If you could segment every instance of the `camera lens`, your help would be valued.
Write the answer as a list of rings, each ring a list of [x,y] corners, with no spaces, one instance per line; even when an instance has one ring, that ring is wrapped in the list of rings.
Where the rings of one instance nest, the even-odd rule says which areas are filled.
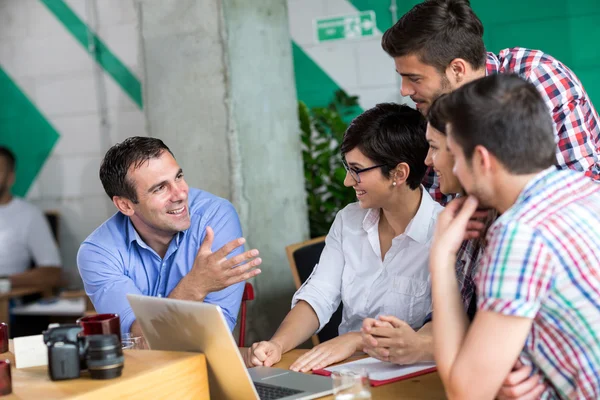
[[[90,335],[86,337],[88,342],[87,358],[86,356],[88,370],[92,379],[111,379],[121,376],[124,363],[124,358],[120,342],[116,334],[110,335]]]

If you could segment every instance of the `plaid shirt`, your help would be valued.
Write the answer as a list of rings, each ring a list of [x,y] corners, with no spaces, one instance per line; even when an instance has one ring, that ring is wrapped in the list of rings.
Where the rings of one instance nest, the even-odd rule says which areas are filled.
[[[532,327],[524,345],[523,355],[532,361],[556,393],[547,392],[544,397],[557,397],[565,399],[600,399],[600,244],[600,185],[577,173],[552,167],[537,175],[523,190],[512,207],[493,223],[487,236],[488,243],[475,278],[478,300],[478,308],[506,315],[532,319]]]
[[[534,84],[543,97],[551,113],[557,135],[558,146],[556,155],[559,168],[568,168],[579,171],[584,171],[586,175],[597,181],[600,180],[600,161],[598,151],[600,136],[600,119],[581,83],[574,73],[562,63],[549,55],[540,51],[521,48],[511,48],[500,51],[499,55],[487,52],[486,75],[501,73],[515,73]],[[439,190],[439,183],[434,171],[430,169],[423,181],[424,187],[428,189],[433,198],[444,206],[451,198],[442,194]]]
[[[455,266],[458,285],[461,294],[461,298],[466,311],[470,310],[470,306],[475,290],[475,286],[474,277],[477,271],[477,267],[483,255],[486,244],[486,240],[482,238],[463,241],[457,253]],[[488,215],[484,222],[485,225],[482,236],[484,237],[489,228],[496,219],[498,214],[496,210],[490,210]],[[433,314],[431,309],[425,319],[424,324],[432,320]]]

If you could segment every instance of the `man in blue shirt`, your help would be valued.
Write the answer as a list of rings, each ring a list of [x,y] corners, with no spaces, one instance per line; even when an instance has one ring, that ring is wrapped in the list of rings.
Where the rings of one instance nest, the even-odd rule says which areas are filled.
[[[204,191],[189,188],[183,177],[183,172],[167,146],[159,139],[147,137],[131,137],[109,149],[100,166],[100,178],[107,194],[119,211],[99,227],[83,242],[78,252],[77,263],[87,293],[99,313],[118,313],[121,319],[121,332],[141,336],[142,332],[128,303],[126,293],[208,302],[221,306],[231,330],[235,325],[244,286],[244,281],[259,274],[261,270],[254,268],[262,262],[256,249],[243,252],[244,240],[236,211],[230,202]]]

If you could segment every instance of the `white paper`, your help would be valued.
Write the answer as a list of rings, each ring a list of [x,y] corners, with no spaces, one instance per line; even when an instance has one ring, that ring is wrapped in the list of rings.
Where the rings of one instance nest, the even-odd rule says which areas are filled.
[[[79,316],[83,315],[86,307],[84,298],[64,299],[58,298],[53,300],[46,299],[23,306],[15,307],[11,310],[11,314],[16,315],[32,315]]]
[[[48,349],[43,340],[43,335],[34,335],[30,336],[18,337],[13,339],[13,345],[15,360],[15,364],[16,368],[26,368],[38,366],[44,366],[48,365]]]
[[[363,369],[368,372],[370,380],[379,381],[387,380],[399,377],[404,376],[435,367],[435,363],[433,362],[410,364],[412,365],[400,365],[381,361],[371,357],[366,358],[326,368],[324,369],[331,372],[336,371],[359,369]]]

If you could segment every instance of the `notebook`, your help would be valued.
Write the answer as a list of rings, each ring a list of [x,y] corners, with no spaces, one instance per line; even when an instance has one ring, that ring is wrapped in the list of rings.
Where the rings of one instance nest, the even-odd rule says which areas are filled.
[[[366,358],[318,370],[314,370],[313,373],[321,375],[328,376],[334,371],[358,369],[365,369],[369,374],[371,386],[380,386],[385,384],[403,380],[430,373],[436,371],[436,367],[434,362],[420,363],[408,365],[399,365],[381,361],[371,357]]]

